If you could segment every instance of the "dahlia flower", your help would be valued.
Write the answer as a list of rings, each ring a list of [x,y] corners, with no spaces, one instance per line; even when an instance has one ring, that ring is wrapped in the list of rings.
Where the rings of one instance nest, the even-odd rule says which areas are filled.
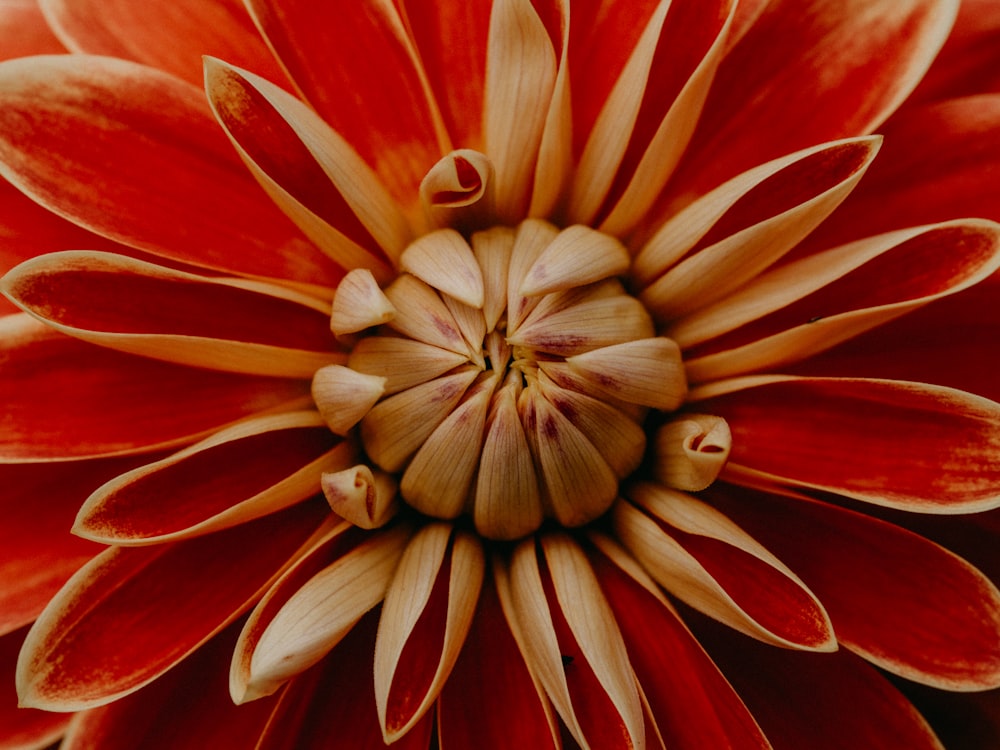
[[[1000,3],[990,0],[471,0],[467,2],[251,0],[1,0],[0,11],[0,271],[2,551],[0,748],[421,748],[995,748],[1000,725],[999,395],[1000,137]]]

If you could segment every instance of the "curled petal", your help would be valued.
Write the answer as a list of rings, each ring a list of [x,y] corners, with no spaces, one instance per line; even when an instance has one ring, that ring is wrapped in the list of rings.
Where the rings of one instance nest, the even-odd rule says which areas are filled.
[[[731,432],[724,419],[712,415],[698,414],[686,414],[670,421],[657,432],[655,443],[654,476],[666,486],[676,489],[690,491],[703,490],[715,481],[728,459],[732,443]]]
[[[110,253],[67,251],[27,260],[0,279],[0,290],[23,309],[65,333],[90,342],[131,353],[177,363],[241,373],[290,377],[310,377],[315,368],[341,359],[327,325],[328,307],[312,297],[265,283],[201,276]]]
[[[792,571],[759,543],[719,511],[688,495],[651,484],[642,484],[629,488],[627,497],[643,507],[645,514],[630,503],[620,502],[614,508],[614,523],[620,539],[659,583],[685,602],[735,629],[771,644],[806,650],[831,651],[838,647],[829,618],[819,600]]]
[[[29,632],[17,664],[17,686],[22,704],[60,711],[75,710],[103,705],[137,690],[171,668],[244,612],[296,556],[329,513],[325,503],[303,503],[272,516],[208,535],[169,544],[132,548],[111,547],[79,570],[53,599]]]
[[[383,526],[395,515],[399,508],[397,497],[398,484],[392,476],[383,472],[374,472],[367,465],[361,464],[336,472],[324,473],[321,478],[321,487],[332,511],[358,528],[373,529]]]
[[[431,225],[458,227],[486,224],[492,219],[495,213],[495,199],[494,168],[492,162],[482,153],[468,149],[460,149],[445,156],[430,169],[420,185],[421,203]]]
[[[733,446],[723,478],[732,473],[755,483],[780,484],[830,491],[867,502],[921,512],[964,513],[996,507],[1000,501],[1000,470],[995,459],[1000,443],[1000,404],[970,394],[932,385],[888,380],[760,376],[727,381],[693,392],[698,408],[726,419],[733,434]]]
[[[453,530],[449,524],[433,524],[420,529],[408,545],[387,593],[380,620],[374,658],[376,705],[387,743],[406,733],[433,704],[444,685],[462,647],[472,621],[485,571],[485,562],[480,542],[471,534]]]
[[[322,471],[345,465],[354,458],[355,448],[349,443],[335,441],[315,412],[291,412],[244,421],[173,455],[117,476],[94,491],[81,506],[73,528],[75,534],[107,544],[128,545],[161,543],[218,531],[280,510],[315,495],[318,478]]]

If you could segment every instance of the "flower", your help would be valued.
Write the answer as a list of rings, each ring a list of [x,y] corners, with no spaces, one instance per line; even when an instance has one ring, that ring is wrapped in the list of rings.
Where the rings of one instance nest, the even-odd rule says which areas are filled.
[[[941,747],[930,722],[958,748],[990,743],[989,725],[964,740],[947,727],[959,693],[1000,688],[1000,598],[995,537],[1000,488],[994,297],[1000,256],[996,138],[1000,124],[996,1],[848,0],[393,3],[371,0],[328,7],[292,0],[9,2],[2,37],[20,40],[0,69],[0,159],[5,297],[14,305],[1,320],[5,530],[2,655],[26,709],[2,706],[6,747],[167,747],[656,747]],[[996,691],[960,703],[989,713]]]

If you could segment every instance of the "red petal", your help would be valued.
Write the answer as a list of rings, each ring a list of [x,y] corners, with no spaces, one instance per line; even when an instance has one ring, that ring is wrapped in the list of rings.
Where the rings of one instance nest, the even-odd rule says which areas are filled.
[[[405,0],[402,3],[411,34],[420,54],[421,61],[453,143],[464,148],[482,149],[482,118],[487,40],[492,0],[468,0],[458,3],[430,3]]]
[[[394,4],[372,0],[319,4],[303,0],[247,0],[248,7],[271,46],[302,93],[330,125],[350,142],[375,170],[401,203],[413,206],[418,198],[418,186],[425,172],[451,147],[439,142],[435,118],[417,69],[416,55]],[[450,45],[466,44],[460,27],[451,29]],[[461,76],[460,69],[448,73]]]
[[[33,621],[51,598],[73,573],[101,550],[101,546],[69,534],[74,517],[82,500],[103,482],[135,465],[135,459],[36,464],[0,464],[0,484],[4,489],[0,496],[0,581],[0,633],[6,633]]]
[[[61,53],[67,50],[54,35],[39,8],[39,3],[35,0],[4,0],[0,17],[0,59],[14,58],[28,55]]]
[[[551,711],[540,696],[504,618],[491,576],[487,576],[487,581],[481,593],[475,618],[464,647],[438,701],[438,728],[441,745],[446,750],[475,747],[479,750],[503,750],[514,747],[542,750],[556,747],[549,716]]]
[[[301,676],[294,679],[285,690],[256,750],[329,750],[333,741],[342,747],[372,750],[385,747],[376,711],[372,674],[372,664],[378,613],[377,609],[360,622],[323,662]],[[434,719],[429,713],[422,721],[391,746],[400,750],[429,750]]]
[[[285,76],[257,32],[240,0],[172,0],[168,2],[149,2],[138,5],[127,0],[39,0],[52,26],[72,51],[111,56],[140,62],[174,74],[198,86],[202,83],[202,55],[209,54],[252,69],[278,83],[285,82]]]
[[[355,451],[332,435],[315,412],[293,412],[247,421],[172,456],[123,474],[95,491],[80,510],[73,533],[108,544],[128,544],[170,541],[226,528],[281,509],[318,493],[321,471],[343,468],[353,462]],[[333,448],[340,442],[341,450]]]
[[[696,133],[675,181],[679,190],[699,193],[752,166],[816,143],[867,133],[888,116],[917,83],[950,29],[955,3],[938,0],[854,0],[832,3],[818,0],[774,0],[722,62]]]
[[[1000,166],[1000,157],[996,145],[1000,137],[1000,94],[986,94],[906,110],[886,124],[884,146],[868,173],[827,224],[806,241],[800,253],[911,225],[975,216],[1000,220],[1000,182],[996,176]]]
[[[938,301],[799,364],[791,370],[799,374],[850,377],[864,376],[932,383],[978,394],[996,401],[1000,401],[1000,347],[983,344],[1000,340],[1000,317],[997,306],[1000,276],[996,276],[959,294]]]
[[[828,610],[839,641],[877,665],[909,679],[946,689],[979,690],[1000,686],[1000,593],[976,568],[938,545],[892,524],[825,503],[721,487],[711,493],[711,499],[782,558],[815,591]]]
[[[735,750],[763,750],[770,746],[741,700],[691,634],[667,605],[604,556],[593,554],[591,560],[609,603],[614,610],[629,652],[630,660],[666,747],[678,750],[715,750],[720,747]]]
[[[309,382],[227,374],[169,364],[104,349],[60,334],[25,315],[0,317],[0,413],[4,414],[4,428],[0,433],[0,457],[8,461],[43,461],[141,452],[188,443],[229,423],[259,412],[291,408],[309,401]]]
[[[18,652],[24,639],[27,629],[0,636],[0,681],[4,687],[0,691],[0,750],[36,750],[47,747],[61,736],[72,718],[71,714],[46,712],[42,710],[19,708],[13,678]]]
[[[20,307],[65,333],[114,349],[184,364],[243,373],[310,378],[317,368],[338,361],[337,344],[329,328],[329,306],[311,297],[266,284],[200,276],[109,253],[67,251],[33,258],[12,270],[0,282],[0,290]]]
[[[211,748],[215,750],[245,750],[254,746],[275,705],[274,699],[265,699],[246,706],[236,706],[230,698],[227,688],[228,669],[234,633],[230,630],[218,636],[150,685],[109,705],[80,713],[59,750],[175,750],[179,748]]]
[[[295,280],[310,284],[331,284],[342,273],[306,240],[269,201],[240,163],[215,122],[200,90],[155,69],[116,59],[74,55],[31,58],[0,64],[0,173],[45,206],[102,235],[167,258],[238,273]]]
[[[843,750],[848,747],[869,750],[944,750],[914,707],[876,670],[849,652],[842,651],[831,654],[811,654],[770,648],[725,632],[706,622],[697,628],[697,633],[756,717],[775,750]]]
[[[915,92],[911,100],[920,101],[950,98],[992,91],[1000,93],[1000,67],[997,53],[1000,48],[1000,8],[994,0],[962,0],[954,28],[940,54]]]
[[[161,675],[232,621],[254,601],[329,513],[324,503],[317,501],[221,532],[175,543],[139,548],[110,548],[77,573],[34,624],[18,662],[18,689],[24,704],[71,710],[102,705],[134,691]]]
[[[725,382],[740,390],[699,403],[699,409],[726,419],[734,437],[730,461],[722,476],[752,476],[768,481],[831,491],[868,502],[926,512],[954,513],[994,507],[1000,499],[1000,466],[995,459],[1000,443],[1000,404],[961,391],[911,382],[858,379],[765,377]]]

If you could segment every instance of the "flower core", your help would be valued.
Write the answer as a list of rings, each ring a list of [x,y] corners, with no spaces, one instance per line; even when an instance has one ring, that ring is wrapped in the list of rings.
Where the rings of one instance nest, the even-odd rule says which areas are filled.
[[[649,409],[676,410],[687,392],[680,350],[672,340],[657,336],[651,317],[616,277],[629,270],[629,253],[616,239],[581,225],[561,230],[544,221],[529,219],[515,228],[499,226],[472,233],[468,239],[453,229],[436,230],[412,243],[400,257],[401,274],[383,291],[367,271],[354,271],[342,281],[334,301],[332,328],[352,349],[347,366],[332,365],[317,372],[312,394],[332,430],[347,435],[356,424],[365,453],[384,476],[359,479],[357,471],[324,476],[324,489],[333,506],[343,514],[353,489],[365,484],[364,506],[389,507],[396,485],[403,500],[421,513],[446,520],[469,514],[479,534],[491,539],[514,539],[535,531],[547,517],[568,528],[586,524],[608,511],[618,494],[618,483],[637,469],[647,446],[642,423]]]

